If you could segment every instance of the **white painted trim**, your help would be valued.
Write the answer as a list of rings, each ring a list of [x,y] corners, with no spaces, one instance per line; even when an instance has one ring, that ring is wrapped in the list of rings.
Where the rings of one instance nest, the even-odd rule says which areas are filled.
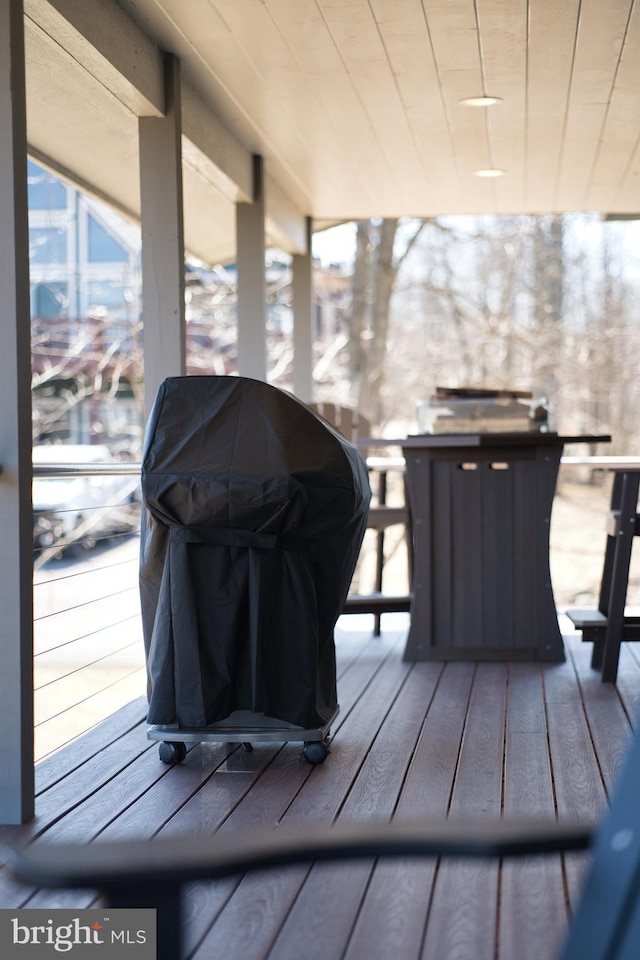
[[[184,248],[181,134],[180,63],[175,57],[166,56],[167,114],[162,118],[141,118],[139,122],[140,148],[142,267],[144,345],[145,408],[148,416],[161,383],[167,376],[181,376],[186,372]]]
[[[311,248],[312,220],[307,217],[305,227],[307,252],[299,254],[294,254],[292,260],[292,299],[294,322],[293,340],[294,344],[293,389],[296,396],[307,404],[313,401],[313,335],[314,329],[313,267]]]
[[[33,527],[31,495],[31,384],[25,79],[24,74],[24,24],[22,0],[0,0],[0,165],[0,225],[0,330],[2,345],[0,355],[0,462],[3,471],[0,477],[0,649],[0,822],[17,824],[29,820],[34,814],[33,683],[33,650],[32,549]]]
[[[237,263],[237,307],[238,329],[237,335],[238,373],[242,376],[267,381],[266,332],[265,221],[264,171],[262,157],[256,155],[253,159],[254,177],[253,203],[240,203],[236,205]]]

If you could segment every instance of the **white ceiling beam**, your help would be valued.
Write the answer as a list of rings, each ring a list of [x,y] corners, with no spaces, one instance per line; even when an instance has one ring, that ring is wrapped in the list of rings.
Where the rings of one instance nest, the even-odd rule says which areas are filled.
[[[114,0],[24,0],[25,16],[36,24],[53,39],[91,75],[136,116],[162,116],[165,110],[163,54]]]
[[[182,90],[182,130],[185,141],[183,145],[183,156],[186,162],[217,189],[223,197],[233,202],[251,202],[253,198],[253,164],[252,153],[244,147],[223,124],[194,89],[183,81]]]
[[[85,71],[128,110],[134,117],[162,116],[165,109],[163,78],[163,55],[159,48],[117,3],[107,0],[25,0],[25,13],[29,22]],[[253,155],[231,132],[190,84],[183,82],[182,97],[183,139],[183,157],[185,164],[230,203],[252,202]],[[305,253],[305,217],[274,181],[269,180],[268,230],[272,242],[293,253]],[[42,151],[40,157],[60,173],[96,195],[102,194],[98,188],[85,181],[80,184],[76,175]],[[114,202],[108,194],[102,193],[103,199]]]
[[[225,199],[237,203],[251,203],[253,199],[253,155],[233,135],[216,116],[208,105],[190,85],[183,82],[182,99],[183,160],[206,181],[216,188]],[[272,177],[266,177],[266,230],[271,243],[290,253],[307,253],[307,234],[306,217]]]
[[[308,221],[306,216],[302,214],[287,195],[273,179],[267,176],[265,184],[265,201],[266,207],[265,216],[266,232],[271,244],[278,247],[291,254],[307,254],[308,250]]]

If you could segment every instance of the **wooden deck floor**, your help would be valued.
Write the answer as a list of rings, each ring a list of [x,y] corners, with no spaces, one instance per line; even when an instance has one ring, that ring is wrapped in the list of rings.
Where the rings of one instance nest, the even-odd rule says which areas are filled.
[[[386,629],[379,640],[357,627],[358,618],[349,618],[338,637],[340,715],[334,725],[332,751],[323,766],[301,763],[299,744],[257,745],[251,754],[236,745],[196,744],[180,766],[168,767],[159,761],[157,743],[147,741],[143,702],[138,700],[37,767],[37,818],[25,827],[0,827],[0,841],[11,846],[41,837],[50,842],[237,831],[250,826],[398,817],[483,815],[492,818],[522,815],[594,818],[603,809],[640,703],[640,648],[624,646],[617,685],[604,685],[589,667],[590,646],[567,638],[567,663],[558,665],[484,663],[403,664],[405,629]],[[230,882],[194,886],[190,891],[190,945],[196,960],[335,960],[454,960],[546,960],[554,955],[580,882],[585,858],[575,855],[515,864],[382,863],[302,868]],[[96,902],[90,890],[56,894],[19,887],[4,868],[0,872],[0,907],[85,907]]]

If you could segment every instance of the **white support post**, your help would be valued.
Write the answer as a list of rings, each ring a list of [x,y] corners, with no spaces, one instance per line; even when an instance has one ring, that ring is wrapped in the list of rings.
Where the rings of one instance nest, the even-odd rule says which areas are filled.
[[[302,401],[308,403],[313,400],[313,326],[314,314],[312,244],[312,219],[307,217],[306,230],[306,252],[302,254],[294,254],[292,258],[292,296],[294,329],[293,333],[294,351],[293,376],[293,393]]]
[[[33,612],[32,589],[33,526],[31,496],[31,386],[25,70],[24,45],[24,13],[22,0],[0,0],[0,171],[0,325],[2,348],[0,355],[0,497],[0,767],[0,823],[17,824],[31,819],[34,813],[33,684]]]
[[[267,374],[266,325],[265,231],[265,206],[263,162],[261,156],[253,156],[254,180],[253,203],[237,203],[236,208],[237,255],[237,313],[238,329],[237,338],[238,360],[238,374],[266,382]]]
[[[143,293],[145,406],[148,416],[160,384],[166,377],[183,375],[186,371],[185,346],[185,295],[181,123],[180,64],[174,56],[166,56],[166,114],[163,118],[143,117],[139,120],[141,200],[142,272]]]

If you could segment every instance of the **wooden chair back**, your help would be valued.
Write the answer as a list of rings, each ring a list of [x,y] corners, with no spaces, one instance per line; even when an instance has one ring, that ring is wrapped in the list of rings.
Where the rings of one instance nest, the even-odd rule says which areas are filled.
[[[349,440],[356,445],[361,438],[370,436],[370,423],[368,419],[351,407],[330,402],[313,402],[306,405],[312,410],[321,416],[337,429]],[[366,460],[366,450],[360,449]]]
[[[374,635],[378,636],[381,632],[381,617],[383,612],[405,612],[410,610],[410,594],[390,595],[383,593],[383,577],[385,561],[385,534],[389,527],[403,525],[406,544],[409,582],[412,578],[413,558],[411,521],[405,491],[402,505],[390,506],[387,502],[387,484],[388,474],[383,461],[377,466],[370,465],[369,473],[374,497],[369,511],[368,528],[376,531],[374,592],[370,594],[350,593],[344,608],[344,613],[372,613],[374,617]],[[348,440],[357,445],[362,456],[367,459],[369,451],[362,443],[362,439],[371,436],[371,426],[368,419],[349,406],[326,402],[314,402],[307,405],[342,433]]]

